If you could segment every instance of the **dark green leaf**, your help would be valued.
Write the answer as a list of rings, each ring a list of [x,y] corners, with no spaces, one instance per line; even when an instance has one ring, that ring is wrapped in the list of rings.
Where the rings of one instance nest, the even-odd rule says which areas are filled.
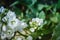
[[[44,11],[41,11],[39,14],[39,18],[45,19],[45,15]]]

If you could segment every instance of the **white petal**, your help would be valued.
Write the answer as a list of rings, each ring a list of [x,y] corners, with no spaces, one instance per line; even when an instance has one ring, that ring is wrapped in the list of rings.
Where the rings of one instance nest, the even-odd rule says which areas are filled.
[[[6,38],[6,34],[2,33],[1,35],[1,39],[5,39]]]
[[[8,26],[13,29],[17,27],[19,22],[19,21],[20,20],[16,19],[12,21],[10,21],[8,22]]]
[[[28,36],[27,39],[28,40],[33,40],[32,36]]]
[[[14,31],[12,30],[7,30],[6,35],[6,37],[10,39],[10,38],[14,36]]]
[[[6,27],[7,26],[3,25],[2,30],[5,31],[6,31]]]
[[[40,39],[43,37],[39,36],[39,40]]]
[[[37,22],[37,23],[39,26],[43,24],[43,19],[35,18],[34,19],[33,17],[32,22]]]
[[[30,31],[33,32],[36,30],[34,28],[30,28]]]
[[[18,39],[17,37],[17,40],[21,40],[23,39],[19,37]]]

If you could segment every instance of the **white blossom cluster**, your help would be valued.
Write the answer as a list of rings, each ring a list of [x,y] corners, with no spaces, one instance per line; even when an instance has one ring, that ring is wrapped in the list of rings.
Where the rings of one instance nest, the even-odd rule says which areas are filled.
[[[33,18],[31,19],[33,20],[28,23],[32,26],[34,24],[36,26],[41,26],[43,23],[43,19],[37,18]],[[34,32],[36,27],[34,28],[30,28],[30,31],[33,32]]]
[[[28,26],[25,22],[21,21],[20,20],[16,18],[16,16],[15,12],[13,12],[9,10],[6,15],[6,16],[2,18],[3,23],[4,22],[3,25],[1,22],[0,25],[0,30],[1,28],[3,29],[1,30],[0,31],[1,31],[1,32],[0,36],[1,34],[1,39],[4,40],[6,38],[10,39],[10,38],[14,36],[14,32],[17,31],[22,32],[20,31],[24,31],[22,30]],[[5,9],[1,9],[0,7],[0,12],[4,12],[3,11]],[[5,23],[6,23],[5,25],[4,23]],[[3,7],[2,6],[2,8],[3,8]],[[1,11],[1,10],[2,10],[2,11]]]
[[[43,24],[43,19],[35,18],[34,17],[30,23],[31,24],[34,22],[39,26]]]
[[[24,21],[19,20],[16,16],[15,12],[11,11],[11,10],[8,10],[8,12],[7,13],[5,13],[5,16],[1,19],[2,22],[0,22],[0,35],[2,40],[5,40],[5,38],[11,39],[14,35],[17,30],[19,32],[23,34],[26,34],[26,32],[24,31],[24,28],[28,27],[28,25]],[[37,25],[37,26],[41,26],[43,24],[43,19],[40,19],[40,18],[32,18],[32,20],[29,23],[30,25],[34,25],[35,24],[35,26]],[[26,39],[24,37],[21,37],[21,36],[17,37],[15,36],[15,39],[14,40],[33,40],[33,37],[29,35],[28,36]],[[3,13],[5,9],[4,7],[2,7],[0,8],[0,13]],[[29,29],[31,32],[35,32],[35,28],[34,27],[32,27]],[[0,16],[0,18],[2,17]],[[3,23],[2,23],[3,22]],[[22,32],[23,32],[23,33]]]

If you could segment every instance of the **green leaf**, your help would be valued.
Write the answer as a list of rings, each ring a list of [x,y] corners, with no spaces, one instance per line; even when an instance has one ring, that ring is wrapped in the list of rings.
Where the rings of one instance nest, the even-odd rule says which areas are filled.
[[[52,17],[50,17],[50,20],[55,23],[56,23],[60,22],[60,14],[58,12],[52,15],[55,15]]]
[[[51,17],[50,20],[55,23],[59,22],[58,21],[58,18],[56,17]]]
[[[26,17],[31,18],[33,18],[37,15],[35,13],[37,12],[33,9],[32,8],[30,12],[29,10],[30,9],[26,10]],[[34,11],[35,11],[35,12],[34,13]]]
[[[25,4],[26,2],[28,6],[32,6],[38,1],[36,0],[26,0]]]
[[[38,0],[32,0],[32,5],[34,5],[37,1]]]
[[[41,11],[39,14],[39,18],[44,19],[45,19],[45,15],[44,11]]]
[[[47,11],[51,9],[52,7],[53,6],[50,6],[46,7],[46,9]]]
[[[51,8],[52,6],[45,5],[41,4],[38,4],[37,7],[38,10],[43,10],[41,9],[46,8],[46,10],[52,9]]]
[[[39,3],[37,9],[40,10],[42,10],[44,7],[44,5],[40,4]]]
[[[60,8],[60,0],[58,0],[57,7],[58,8]]]
[[[57,18],[58,16],[58,20],[60,23],[60,14],[58,13],[56,13]]]
[[[18,4],[19,2],[20,1],[15,1],[15,2],[10,5],[10,6],[14,6]]]
[[[52,40],[56,40],[60,39],[60,22],[55,28],[53,32],[52,39]]]

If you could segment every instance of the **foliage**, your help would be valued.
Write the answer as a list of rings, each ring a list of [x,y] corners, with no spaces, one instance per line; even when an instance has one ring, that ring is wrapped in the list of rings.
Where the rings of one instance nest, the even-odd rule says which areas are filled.
[[[39,3],[39,0],[15,0],[15,2],[14,2],[10,5],[8,6],[11,7],[12,7],[12,9],[4,8],[2,5],[0,8],[0,35],[1,33],[0,37],[1,35],[0,39],[2,40],[6,40],[4,39],[8,40],[6,39],[11,40],[59,40],[60,38],[60,33],[59,35],[60,31],[60,27],[59,29],[60,23],[60,12],[58,12],[59,7],[60,9],[59,5],[60,7],[59,3],[60,5],[60,0],[56,3],[55,4],[52,0],[53,3],[50,5],[47,4],[47,1],[45,4],[41,3]],[[17,6],[18,4],[19,6],[19,7]],[[22,8],[19,8],[20,6]]]

